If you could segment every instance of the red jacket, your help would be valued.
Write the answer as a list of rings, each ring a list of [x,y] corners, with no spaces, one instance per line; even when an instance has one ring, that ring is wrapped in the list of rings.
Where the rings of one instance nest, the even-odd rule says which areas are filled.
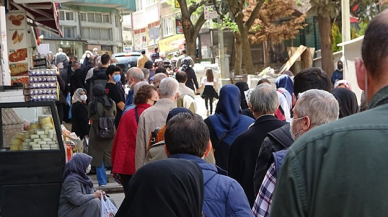
[[[111,157],[113,168],[113,173],[123,174],[128,175],[133,175],[135,172],[135,153],[136,143],[137,129],[138,125],[136,121],[135,114],[135,109],[131,109],[123,115],[121,119],[114,139]],[[148,104],[140,104],[136,106],[138,114],[138,118],[145,110],[151,106]]]

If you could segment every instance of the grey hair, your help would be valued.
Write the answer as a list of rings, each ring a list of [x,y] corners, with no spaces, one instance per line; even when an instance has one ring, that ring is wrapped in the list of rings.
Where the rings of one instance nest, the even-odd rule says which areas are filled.
[[[326,91],[322,90],[315,89],[311,89],[299,94],[297,105],[294,109],[298,116],[301,117],[308,116],[311,121],[311,126],[313,127],[329,123],[330,122],[338,120],[339,114],[339,106],[338,102],[334,96],[330,93]]]
[[[133,78],[135,82],[139,82],[144,80],[144,75],[143,71],[139,68],[135,67],[131,68],[130,68],[127,73],[127,76],[129,76],[129,78]]]
[[[174,97],[178,93],[179,85],[178,81],[174,78],[168,77],[169,78],[165,78],[160,82],[159,89],[159,93],[161,98],[165,98]]]
[[[143,68],[141,69],[144,75],[144,79],[148,79],[150,73],[149,69]]]
[[[134,96],[135,96],[140,88],[145,85],[149,85],[150,84],[146,81],[142,81],[140,82],[139,82],[135,85],[134,90]]]
[[[278,107],[279,102],[278,100],[278,96],[276,90],[272,85],[265,83],[259,85],[253,90],[250,98],[250,102],[252,106],[254,112],[261,115],[262,114],[271,114],[275,113]]]
[[[154,82],[156,81],[160,81],[159,82],[164,79],[167,78],[167,75],[163,73],[159,73],[155,75],[154,76]]]

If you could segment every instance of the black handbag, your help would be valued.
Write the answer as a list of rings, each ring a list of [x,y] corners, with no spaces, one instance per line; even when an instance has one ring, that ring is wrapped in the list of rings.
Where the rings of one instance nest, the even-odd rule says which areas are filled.
[[[104,140],[109,140],[114,138],[115,134],[115,124],[113,119],[109,117],[105,117],[105,110],[104,108],[103,116],[98,119],[97,127],[95,128],[95,132],[97,139]]]

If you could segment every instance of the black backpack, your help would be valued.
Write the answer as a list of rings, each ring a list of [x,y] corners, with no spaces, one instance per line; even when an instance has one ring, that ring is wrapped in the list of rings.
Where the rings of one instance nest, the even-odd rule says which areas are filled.
[[[110,140],[114,138],[115,134],[115,126],[114,119],[105,116],[105,110],[104,108],[103,116],[98,119],[97,128],[95,128],[95,132],[97,139],[104,140]]]

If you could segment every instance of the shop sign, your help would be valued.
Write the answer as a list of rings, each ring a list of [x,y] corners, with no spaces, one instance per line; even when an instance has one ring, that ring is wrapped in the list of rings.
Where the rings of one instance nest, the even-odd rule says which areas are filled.
[[[214,5],[212,6],[205,6],[204,9],[204,16],[206,20],[212,19],[216,19],[218,16],[215,6]]]
[[[176,34],[183,34],[184,33],[183,30],[182,20],[180,19],[176,19]]]
[[[180,5],[178,0],[175,0],[175,8],[180,8]]]
[[[7,17],[7,24],[8,46],[8,50],[9,68],[11,72],[11,79],[12,83],[28,83],[28,62],[27,39],[27,30],[26,15],[25,11],[13,10],[8,12]]]
[[[0,38],[0,67],[0,73],[2,73],[0,77],[0,85],[8,86],[11,85],[11,81],[9,69],[8,60],[8,44],[7,37],[6,20],[5,7],[0,6]]]
[[[163,39],[159,41],[159,50],[164,52],[168,52],[180,49],[182,49],[185,41],[184,35],[180,34],[179,35],[175,35],[171,37]]]

